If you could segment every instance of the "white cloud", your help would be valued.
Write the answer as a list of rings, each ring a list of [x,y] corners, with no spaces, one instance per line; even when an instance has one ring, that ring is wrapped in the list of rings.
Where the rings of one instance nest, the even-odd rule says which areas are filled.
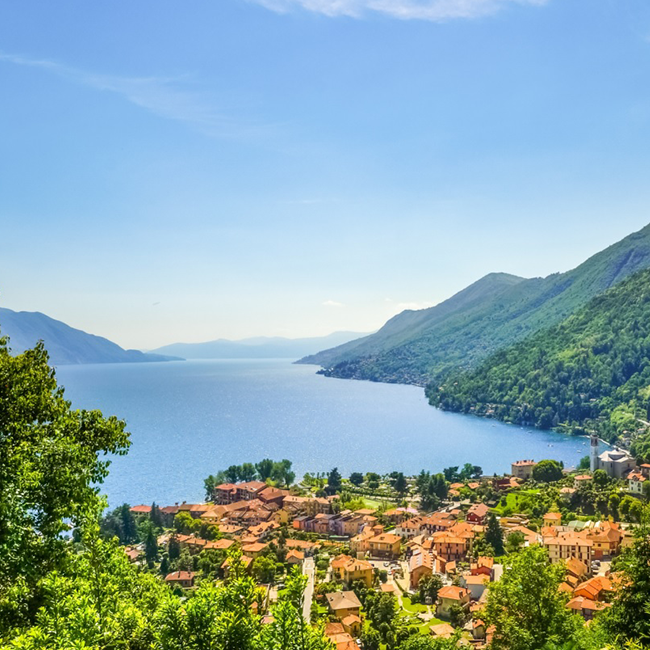
[[[373,12],[401,19],[414,19],[436,21],[461,18],[476,18],[494,13],[510,5],[528,5],[539,6],[547,4],[550,0],[249,0],[276,12],[285,13],[295,8],[299,8],[332,17],[339,16],[346,16],[358,18]]]
[[[115,93],[134,105],[164,118],[189,124],[208,135],[216,137],[243,137],[261,134],[266,128],[245,123],[240,119],[233,118],[215,106],[216,104],[200,93],[189,89],[190,81],[187,76],[181,77],[126,77],[91,73],[49,60],[35,59],[0,52],[0,62],[42,69],[73,82],[87,86],[100,91]]]
[[[332,300],[327,300],[322,303],[323,306],[330,307],[339,308],[344,307],[344,304],[340,302]]]

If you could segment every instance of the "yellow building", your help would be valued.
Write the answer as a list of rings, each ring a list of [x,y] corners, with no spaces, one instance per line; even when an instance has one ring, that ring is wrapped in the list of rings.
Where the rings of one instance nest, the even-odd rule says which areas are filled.
[[[392,559],[396,559],[399,558],[401,550],[401,538],[395,534],[389,533],[383,533],[370,538],[367,542],[369,552],[372,557]]]

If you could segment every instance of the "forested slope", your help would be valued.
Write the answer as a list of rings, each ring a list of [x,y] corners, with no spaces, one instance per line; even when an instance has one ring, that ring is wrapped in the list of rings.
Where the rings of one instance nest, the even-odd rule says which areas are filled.
[[[594,429],[609,439],[630,439],[635,431],[644,429],[650,403],[650,269],[634,275],[615,287],[593,299],[584,307],[558,325],[540,332],[513,346],[495,353],[474,370],[453,373],[443,381],[430,384],[427,389],[430,403],[443,409],[492,416],[502,420],[546,428],[562,426],[571,430]]]

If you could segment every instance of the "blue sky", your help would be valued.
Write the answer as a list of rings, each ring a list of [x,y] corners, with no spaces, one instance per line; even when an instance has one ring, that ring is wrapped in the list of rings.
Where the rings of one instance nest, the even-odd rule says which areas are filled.
[[[147,0],[92,3],[82,0],[0,2],[0,300],[3,306],[45,313],[129,347],[153,347],[171,342],[268,335],[311,336],[338,330],[372,331],[401,308],[433,305],[492,270],[533,277],[572,268],[589,256],[650,221],[650,4],[645,0],[197,0],[191,3]]]

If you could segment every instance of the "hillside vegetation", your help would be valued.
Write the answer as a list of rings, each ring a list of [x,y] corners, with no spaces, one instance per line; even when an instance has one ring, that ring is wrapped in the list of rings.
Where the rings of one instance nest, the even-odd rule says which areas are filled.
[[[430,384],[427,390],[430,403],[443,409],[492,416],[505,421],[545,428],[563,427],[577,433],[592,428],[608,439],[630,442],[634,435],[645,430],[650,406],[650,269],[638,273],[596,298],[558,325],[540,332],[515,345],[494,354],[474,370],[453,373],[443,381]]]
[[[301,362],[321,365],[328,376],[424,385],[433,378],[440,378],[450,371],[474,367],[489,355],[536,332],[559,323],[594,297],[638,271],[650,267],[650,225],[593,256],[572,271],[541,278],[525,279],[505,274],[490,274],[441,304],[425,310],[403,312],[389,321],[375,334],[301,360]]]

